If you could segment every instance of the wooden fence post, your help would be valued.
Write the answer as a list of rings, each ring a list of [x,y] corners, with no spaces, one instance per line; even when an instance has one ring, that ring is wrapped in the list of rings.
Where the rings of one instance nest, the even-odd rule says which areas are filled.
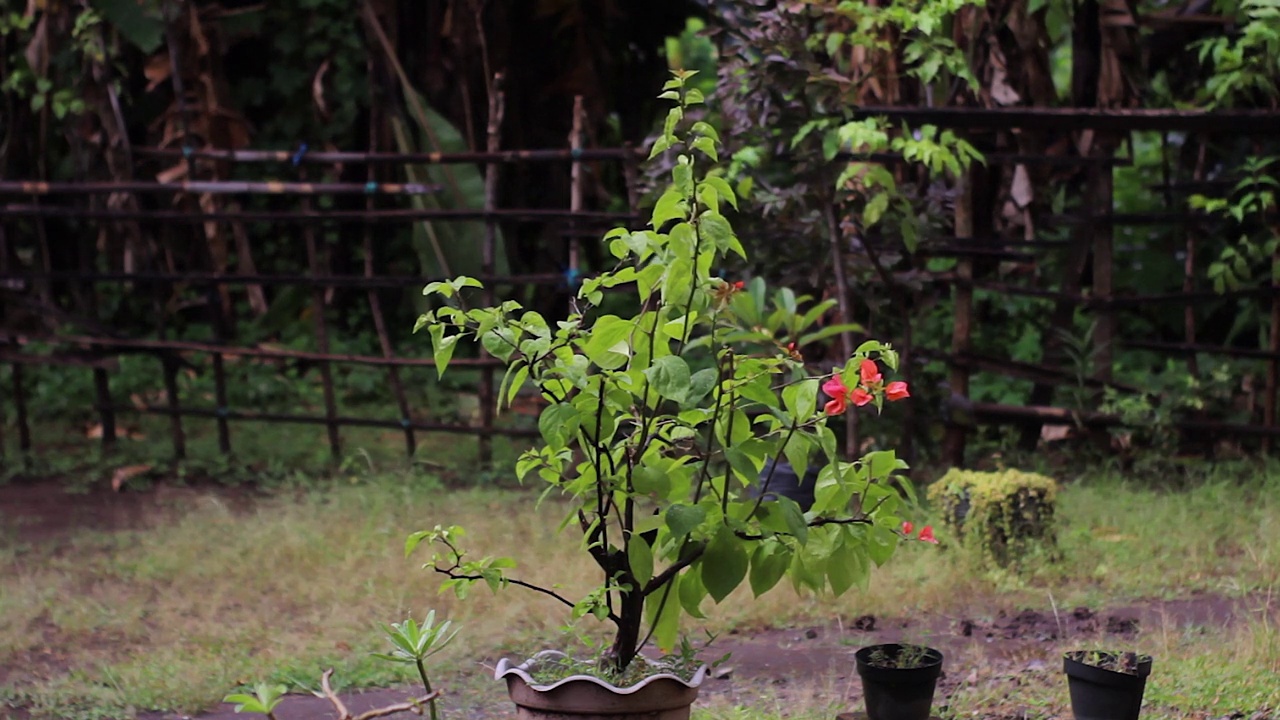
[[[1115,314],[1110,302],[1113,296],[1113,274],[1114,270],[1112,213],[1114,205],[1113,189],[1114,167],[1109,163],[1098,163],[1090,166],[1089,176],[1091,180],[1088,194],[1092,196],[1086,204],[1087,220],[1092,232],[1092,265],[1093,297],[1100,302],[1095,313],[1096,323],[1093,335],[1093,377],[1105,382],[1111,381],[1113,370],[1115,327]],[[1117,143],[1108,139],[1099,143],[1110,153],[1114,153]]]
[[[482,250],[482,272],[486,277],[481,299],[486,306],[492,306],[495,302],[492,279],[495,269],[497,234],[497,220],[490,214],[497,209],[499,163],[490,161],[486,166],[484,207],[486,212],[484,236]],[[492,462],[492,436],[497,400],[494,387],[494,368],[486,364],[481,369],[479,397],[482,433],[478,445],[478,458],[481,466],[488,467]],[[501,146],[501,128],[504,110],[504,97],[502,89],[502,74],[494,74],[489,92],[487,134],[487,151],[495,154]],[[480,358],[489,357],[481,347]]]
[[[332,461],[336,463],[341,459],[340,433],[337,418],[336,399],[330,363],[328,359],[318,362],[321,378],[325,410],[325,420]],[[321,354],[328,355],[330,350],[325,319],[325,288],[318,283],[312,287],[312,314],[318,349]],[[310,273],[315,279],[327,274],[318,245],[314,226],[309,224],[303,228]],[[301,202],[304,212],[309,212],[311,208],[310,196],[304,196]],[[306,182],[306,171],[299,166],[300,181]]]
[[[969,370],[963,361],[970,349],[972,328],[973,278],[973,256],[965,255],[957,260],[954,293],[953,326],[951,344],[951,364],[949,374],[950,397],[943,400],[947,411],[944,450],[946,459],[953,467],[964,467],[967,428],[955,421],[954,401],[966,402],[969,395]],[[973,238],[972,187],[968,171],[964,171],[957,178],[954,211],[954,232],[957,244],[962,246]]]

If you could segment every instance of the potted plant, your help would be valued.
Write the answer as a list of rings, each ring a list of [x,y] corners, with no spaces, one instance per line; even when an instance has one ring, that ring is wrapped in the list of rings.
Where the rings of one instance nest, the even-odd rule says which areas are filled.
[[[480,580],[496,591],[514,584],[544,594],[564,605],[574,619],[590,616],[613,625],[613,640],[601,657],[581,662],[558,652],[539,653],[523,664],[499,663],[497,670],[523,715],[633,713],[685,718],[705,672],[688,643],[679,644],[682,617],[703,618],[706,598],[718,604],[745,583],[757,597],[788,577],[794,588],[839,593],[868,582],[870,567],[889,560],[900,541],[902,499],[894,473],[906,467],[891,450],[874,451],[852,462],[841,461],[827,419],[853,409],[908,397],[907,385],[883,377],[898,366],[893,349],[874,340],[863,343],[843,367],[817,377],[807,372],[793,338],[760,338],[763,325],[742,320],[759,316],[766,300],[745,285],[713,277],[712,270],[728,255],[746,256],[723,211],[738,204],[734,189],[716,169],[719,141],[715,128],[699,120],[684,130],[686,108],[702,101],[700,92],[685,85],[692,73],[676,72],[659,97],[675,101],[649,157],[671,150],[675,154],[670,183],[655,203],[646,231],[612,230],[603,237],[618,266],[584,281],[568,318],[553,322],[511,300],[494,307],[470,307],[466,300],[479,281],[465,277],[429,284],[423,292],[446,301],[417,322],[429,332],[438,369],[443,374],[460,340],[477,341],[508,366],[498,396],[506,403],[530,383],[547,403],[537,420],[543,443],[519,456],[515,472],[569,502],[561,524],[599,570],[599,585],[574,598],[556,585],[541,586],[516,576],[516,562],[506,557],[474,557],[464,549],[462,528],[438,526],[409,536],[406,553],[428,542],[436,549],[427,566],[447,577],[441,587],[463,595]],[[812,507],[803,512],[791,498],[767,493],[773,473],[761,472],[771,458],[786,458],[799,478],[820,457]],[[605,311],[605,292],[608,288],[633,289],[630,312]],[[793,302],[778,311],[803,318],[816,310]],[[651,642],[668,655],[655,661],[640,654]]]
[[[1146,681],[1152,669],[1152,656],[1130,652],[1092,651],[1071,651],[1064,654],[1064,671],[1067,675],[1072,711],[1076,720],[1138,720]]]
[[[920,645],[895,643],[876,645],[862,648],[855,653],[856,668],[863,682],[865,707],[870,720],[925,720],[929,717],[937,682],[942,672],[943,654],[938,650]]]

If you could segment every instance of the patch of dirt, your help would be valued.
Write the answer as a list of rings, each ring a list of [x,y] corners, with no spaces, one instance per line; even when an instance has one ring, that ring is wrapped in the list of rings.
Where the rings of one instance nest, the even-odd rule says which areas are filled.
[[[143,491],[135,491],[126,486],[119,491],[110,490],[108,477],[84,490],[71,490],[59,479],[17,480],[0,485],[0,547],[11,545],[59,544],[73,532],[81,530],[108,531],[142,529],[170,519],[200,502],[212,498],[238,509],[251,505],[253,494],[249,489],[217,486],[191,487],[160,482]]]

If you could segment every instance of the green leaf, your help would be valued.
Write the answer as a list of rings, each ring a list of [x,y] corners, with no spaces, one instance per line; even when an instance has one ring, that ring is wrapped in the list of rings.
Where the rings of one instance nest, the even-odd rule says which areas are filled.
[[[632,573],[636,581],[641,588],[647,584],[653,576],[654,566],[654,560],[652,550],[649,545],[641,535],[633,533],[627,545],[628,562]]]
[[[749,561],[742,540],[738,539],[728,527],[723,525],[709,543],[701,562],[703,582],[709,594],[717,604],[724,600],[746,577]]]
[[[837,596],[842,595],[855,585],[865,585],[869,577],[870,569],[865,549],[856,543],[852,548],[846,545],[842,547],[842,551],[833,552],[826,562],[826,575],[833,592]]]
[[[712,162],[718,162],[718,153],[714,141],[709,137],[704,137],[695,138],[691,144],[692,148],[697,150],[703,153],[710,158]]]
[[[433,347],[433,355],[438,378],[444,374],[451,359],[460,336],[456,335],[445,337],[443,333],[445,329],[443,325],[437,325],[429,326],[429,332]]]
[[[539,431],[548,445],[555,447],[564,446],[577,430],[581,419],[581,413],[577,408],[568,403],[556,403],[544,409],[540,414],[538,420]]]
[[[865,226],[869,227],[876,224],[881,218],[887,209],[890,198],[889,193],[881,193],[872,197],[866,204],[863,211],[863,221]]]
[[[690,379],[690,384],[686,399],[686,403],[692,404],[698,402],[710,392],[715,385],[719,374],[715,368],[705,368],[694,373]]]
[[[737,195],[729,184],[724,178],[717,175],[712,175],[704,178],[703,183],[714,188],[721,198],[723,198],[736,210],[738,207]]]
[[[790,562],[781,545],[775,542],[761,542],[752,554],[749,581],[753,594],[757,598],[775,586],[785,574]]]
[[[518,367],[509,369],[508,373],[504,378],[504,383],[510,378],[510,384],[506,391],[506,400],[508,407],[513,402],[519,391],[527,380],[529,373],[529,367],[525,364],[521,363]],[[501,395],[498,400],[501,402]]]
[[[679,403],[684,402],[690,388],[691,374],[688,365],[681,357],[674,355],[668,355],[656,359],[653,363],[644,373],[650,384],[661,396]]]
[[[668,508],[665,515],[666,523],[671,532],[672,538],[678,540],[687,536],[704,522],[706,518],[706,510],[700,506],[694,505],[674,504]]]
[[[685,198],[692,197],[694,190],[694,186],[692,172],[692,167],[687,160],[687,156],[681,155],[681,161],[674,166],[672,171],[673,185],[676,191]]]
[[[790,534],[802,544],[806,543],[808,539],[808,525],[800,506],[793,500],[782,495],[776,502],[775,507],[781,514]]]
[[[899,537],[894,531],[882,525],[876,525],[871,528],[866,546],[869,557],[876,566],[882,566],[892,557],[899,542]]]
[[[625,342],[635,328],[633,323],[613,315],[600,316],[591,329],[589,337],[583,345],[582,350],[588,360],[605,369],[615,369],[625,364],[627,360]]]
[[[699,619],[705,619],[706,615],[700,609],[701,602],[707,595],[706,589],[702,582],[696,565],[686,570],[681,576],[678,590],[680,605],[690,616]]]
[[[672,186],[666,190],[656,203],[651,216],[650,225],[655,230],[659,230],[668,221],[685,218],[688,212],[687,203],[684,195]]]
[[[731,240],[734,236],[731,225],[723,215],[707,212],[698,219],[699,228],[703,237],[712,241],[717,250],[724,251],[728,249]]]
[[[653,639],[663,653],[672,652],[678,640],[680,615],[679,588],[682,578],[678,575],[673,577],[666,586],[652,594],[646,600],[645,607],[653,633]]]
[[[663,324],[662,329],[662,333],[668,337],[681,342],[687,341],[689,332],[694,326],[697,315],[697,311],[693,311],[687,315],[678,317]]]
[[[804,422],[813,416],[816,410],[817,396],[819,384],[817,379],[809,379],[789,385],[781,391],[785,408],[795,417],[798,422]]]

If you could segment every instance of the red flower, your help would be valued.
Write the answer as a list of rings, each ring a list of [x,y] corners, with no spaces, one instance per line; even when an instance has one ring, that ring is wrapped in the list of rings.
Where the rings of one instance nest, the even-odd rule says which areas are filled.
[[[914,527],[913,523],[909,521],[904,521],[902,525],[902,531],[904,535],[908,535],[912,534]]]
[[[910,397],[907,382],[896,381],[888,384],[885,389],[886,397],[889,401],[895,401]]]
[[[882,376],[875,362],[868,359],[861,360],[860,373],[862,384],[869,386],[881,382]]]
[[[938,544],[938,540],[935,538],[933,530],[931,526],[927,525],[920,530],[918,537],[920,541],[926,542],[934,544]]]
[[[733,283],[733,289],[740,291],[745,289],[745,282],[740,280]]]
[[[822,391],[832,399],[824,407],[824,412],[828,415],[839,415],[846,411],[849,398],[849,392],[838,373],[821,386]]]
[[[855,406],[861,407],[873,401],[874,396],[861,388],[855,388],[850,395],[850,399]]]

